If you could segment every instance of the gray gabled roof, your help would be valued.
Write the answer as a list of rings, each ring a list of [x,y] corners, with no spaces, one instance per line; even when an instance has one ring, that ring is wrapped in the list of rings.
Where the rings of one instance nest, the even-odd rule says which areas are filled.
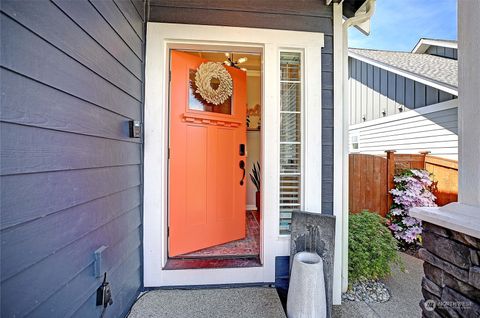
[[[386,51],[366,49],[359,49],[349,48],[349,55],[354,58],[359,58],[366,61],[376,62],[377,66],[382,67],[391,71],[395,72],[395,70],[400,71],[402,75],[409,74],[415,77],[441,85],[456,91],[458,90],[458,61],[452,59],[426,54],[419,54],[407,52]]]

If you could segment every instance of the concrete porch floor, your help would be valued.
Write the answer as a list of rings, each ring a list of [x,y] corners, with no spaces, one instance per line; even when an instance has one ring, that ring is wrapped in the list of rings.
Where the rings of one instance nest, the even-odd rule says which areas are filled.
[[[229,317],[230,318],[248,318],[252,317],[265,318],[286,318],[281,303],[275,288],[251,287],[245,288],[223,288],[180,290],[157,290],[151,291],[141,297],[134,305],[128,317],[133,318],[219,318]]]
[[[384,303],[372,303],[347,301],[338,306],[334,306],[333,313],[333,318],[408,318],[422,317],[422,315],[419,303],[423,296],[421,292],[421,283],[423,275],[423,261],[404,253],[399,253],[405,265],[405,272],[402,272],[398,267],[392,268],[392,276],[384,282],[389,290],[391,295],[390,300]]]

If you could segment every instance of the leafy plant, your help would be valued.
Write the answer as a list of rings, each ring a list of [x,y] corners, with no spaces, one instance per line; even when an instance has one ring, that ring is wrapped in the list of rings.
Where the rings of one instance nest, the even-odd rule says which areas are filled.
[[[422,229],[421,221],[409,216],[409,209],[418,206],[436,206],[435,201],[436,198],[429,189],[432,185],[431,175],[427,170],[411,169],[406,169],[394,177],[395,188],[390,191],[393,196],[393,204],[387,216],[387,225],[401,245],[401,247],[405,249],[412,245],[420,241],[421,237]]]
[[[258,161],[257,160],[256,164],[253,164],[253,168],[251,173],[249,174],[252,182],[255,186],[258,192],[259,191],[260,191],[261,182],[260,171],[260,165]]]
[[[391,274],[390,266],[393,264],[402,264],[398,252],[397,242],[392,235],[389,229],[386,227],[384,218],[377,214],[366,211],[360,213],[356,214],[350,214],[349,219],[349,283],[351,284],[358,281],[385,278]]]

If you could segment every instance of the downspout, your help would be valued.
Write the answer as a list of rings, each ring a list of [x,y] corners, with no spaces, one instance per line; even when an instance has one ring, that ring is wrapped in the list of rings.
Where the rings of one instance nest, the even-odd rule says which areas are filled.
[[[369,0],[366,4],[366,11],[364,14],[356,15],[348,19],[343,22],[343,57],[342,61],[343,85],[343,144],[343,158],[342,162],[343,166],[342,183],[342,200],[343,204],[342,223],[342,249],[343,253],[342,258],[342,291],[345,292],[348,287],[348,237],[349,193],[349,132],[350,110],[348,70],[348,31],[349,27],[357,25],[370,19],[373,15],[375,11],[376,0]]]

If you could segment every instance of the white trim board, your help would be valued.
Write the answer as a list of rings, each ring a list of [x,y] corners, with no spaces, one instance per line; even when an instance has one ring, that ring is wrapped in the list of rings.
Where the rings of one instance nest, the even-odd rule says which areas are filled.
[[[305,86],[303,98],[305,107],[304,132],[305,137],[304,154],[306,162],[303,172],[305,187],[303,208],[312,211],[321,211],[321,166],[318,162],[322,155],[321,116],[321,87],[317,87],[321,80],[321,52],[324,42],[324,35],[320,33],[214,26],[161,23],[147,23],[145,91],[144,194],[144,287],[190,285],[227,284],[239,283],[273,282],[275,273],[275,256],[290,255],[290,236],[279,236],[279,160],[280,114],[279,51],[302,51],[306,67],[304,72]],[[261,162],[267,163],[262,167],[262,187],[261,258],[264,266],[252,268],[175,270],[162,270],[167,260],[167,214],[168,208],[167,181],[168,163],[167,159],[168,139],[168,78],[169,52],[171,48],[230,50],[261,53],[263,62],[262,67],[262,119],[261,141],[262,147]]]
[[[360,55],[349,50],[348,52],[348,56],[380,68],[396,74],[400,75],[418,82],[429,86],[443,91],[453,95],[458,96],[458,88],[448,84],[433,80],[429,78],[407,71],[401,69],[385,63],[377,61],[373,59]]]
[[[412,53],[422,54],[426,52],[430,46],[436,46],[449,48],[458,49],[458,43],[449,41],[431,39],[421,38],[412,51]]]
[[[361,129],[367,127],[391,122],[422,115],[440,111],[444,110],[458,107],[458,99],[454,99],[448,101],[427,106],[416,109],[409,110],[404,112],[376,119],[353,125],[350,125],[349,130]]]
[[[334,87],[333,93],[334,97],[334,151],[333,155],[334,161],[333,169],[334,169],[333,191],[334,195],[333,202],[333,212],[336,218],[335,235],[335,247],[333,277],[333,304],[337,305],[341,304],[341,293],[347,290],[348,286],[348,144],[348,120],[349,116],[348,99],[348,94],[344,94],[345,85],[344,81],[348,78],[344,64],[346,56],[346,51],[348,36],[347,32],[344,35],[343,20],[343,8],[341,3],[333,3],[333,27]]]

